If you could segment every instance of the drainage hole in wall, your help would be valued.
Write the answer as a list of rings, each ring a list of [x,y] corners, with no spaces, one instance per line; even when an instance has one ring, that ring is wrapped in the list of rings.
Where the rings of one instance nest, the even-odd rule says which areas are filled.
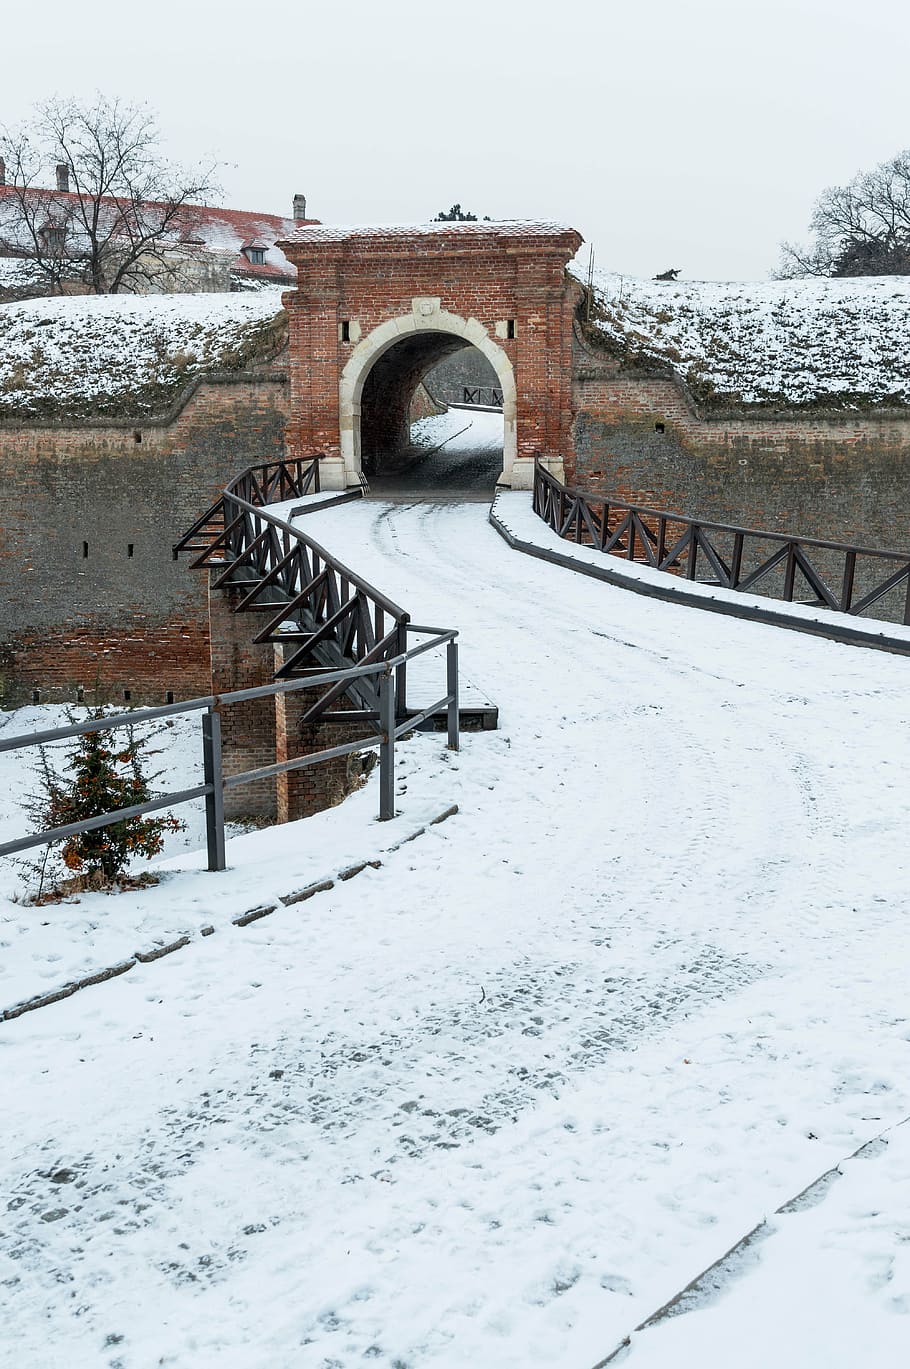
[[[129,559],[133,558],[134,552],[134,544],[130,542],[127,546],[127,555]]]
[[[655,422],[655,431],[662,434],[665,433],[665,424],[662,422]]]
[[[165,700],[167,705],[173,704],[175,698],[173,689],[166,692]]]

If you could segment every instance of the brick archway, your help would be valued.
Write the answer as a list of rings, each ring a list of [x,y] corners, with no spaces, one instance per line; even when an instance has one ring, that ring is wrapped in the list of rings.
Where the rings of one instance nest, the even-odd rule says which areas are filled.
[[[468,320],[439,309],[439,298],[415,300],[412,314],[387,320],[356,345],[340,377],[339,414],[342,458],[344,462],[346,485],[359,482],[363,462],[361,418],[364,387],[378,361],[392,353],[406,339],[433,341],[433,337],[459,340],[478,349],[491,363],[502,388],[503,396],[503,470],[499,483],[510,485],[517,449],[517,404],[515,379],[512,364],[506,352],[490,339],[482,325],[475,320]]]
[[[289,367],[292,406],[286,441],[292,456],[324,452],[323,481],[325,488],[344,488],[359,481],[362,467],[361,410],[364,387],[372,370],[398,343],[415,339],[413,365],[419,365],[419,339],[436,335],[477,347],[492,363],[504,391],[505,426],[504,467],[501,482],[517,488],[531,487],[534,457],[541,456],[557,474],[575,475],[572,445],[572,325],[581,290],[564,269],[582,242],[578,232],[561,224],[531,222],[466,222],[374,227],[303,226],[281,245],[297,269],[297,288],[283,296],[289,317]]]

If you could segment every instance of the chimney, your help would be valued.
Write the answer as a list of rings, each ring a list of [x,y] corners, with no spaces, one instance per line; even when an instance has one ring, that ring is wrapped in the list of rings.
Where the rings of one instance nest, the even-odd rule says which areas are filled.
[[[65,163],[58,163],[56,167],[56,187],[58,192],[65,193],[69,192],[69,166]]]
[[[294,194],[293,201],[293,217],[296,222],[302,222],[306,220],[306,197],[302,194]]]
[[[0,156],[0,186],[5,186],[6,182],[6,173],[5,160]]]

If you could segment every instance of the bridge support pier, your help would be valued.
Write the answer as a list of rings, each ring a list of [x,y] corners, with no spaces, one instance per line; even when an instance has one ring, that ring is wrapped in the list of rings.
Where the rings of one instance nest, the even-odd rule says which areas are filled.
[[[275,667],[275,648],[272,644],[259,645],[252,642],[258,616],[234,613],[234,605],[243,592],[239,589],[209,589],[212,691],[217,694],[273,683]],[[277,742],[275,698],[269,697],[227,707],[222,714],[223,765],[225,776],[275,763]],[[277,818],[276,784],[273,778],[228,789],[225,794],[225,815],[227,819],[249,818],[273,821]]]
[[[364,728],[339,724],[303,724],[302,719],[320,691],[303,690],[245,702],[225,708],[221,714],[223,766],[225,776],[263,767],[356,739]],[[335,805],[359,784],[365,762],[357,754],[229,789],[225,792],[225,819],[286,823]],[[256,644],[252,640],[261,619],[256,613],[234,613],[234,605],[243,589],[209,589],[212,690],[216,694],[271,684],[284,656],[281,644]],[[333,708],[341,712],[349,705],[341,698]]]
[[[297,820],[336,805],[358,786],[363,770],[363,760],[356,754],[339,757],[302,770],[287,772],[277,778],[277,822],[282,823]],[[305,724],[301,719],[319,696],[319,690],[303,690],[289,694],[276,696],[276,761],[283,761],[355,740],[364,729],[341,724]],[[348,705],[343,697],[333,708],[342,712]]]
[[[320,489],[324,491],[343,491],[359,481],[353,480],[344,460],[340,455],[327,455],[320,460],[319,468]]]

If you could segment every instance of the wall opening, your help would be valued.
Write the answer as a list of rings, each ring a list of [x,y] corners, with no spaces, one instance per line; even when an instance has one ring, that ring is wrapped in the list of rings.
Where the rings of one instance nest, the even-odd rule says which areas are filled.
[[[516,389],[511,360],[480,324],[439,309],[437,301],[415,301],[414,315],[392,319],[358,342],[341,376],[339,399],[342,454],[347,485],[358,483],[363,473],[379,494],[381,482],[397,484],[402,493],[423,491],[456,497],[489,497],[496,483],[509,484],[517,450]],[[464,410],[464,378],[473,378],[473,389],[484,393]]]
[[[375,361],[365,378],[361,399],[360,430],[362,468],[375,492],[394,491],[490,495],[503,468],[503,422],[501,408],[464,401],[466,393],[491,395],[500,382],[489,360],[462,337],[442,332],[417,332],[394,343]]]

